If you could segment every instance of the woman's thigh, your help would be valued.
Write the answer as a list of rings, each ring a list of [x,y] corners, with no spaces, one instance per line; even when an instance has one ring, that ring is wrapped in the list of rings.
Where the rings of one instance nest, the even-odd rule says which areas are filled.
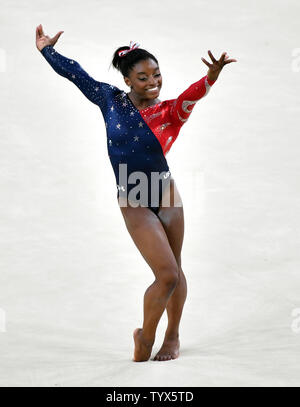
[[[160,220],[148,207],[134,207],[128,206],[126,207],[120,207],[127,229],[139,251],[154,273],[156,278],[158,279],[176,274],[177,277],[179,272],[177,262],[169,243],[168,238]]]
[[[170,184],[170,188],[166,192],[164,198],[166,198],[168,203],[169,201],[171,206],[161,206],[158,212],[158,216],[168,238],[169,243],[177,262],[180,267],[181,265],[181,252],[183,243],[184,233],[184,214],[182,201],[174,179],[172,177]]]

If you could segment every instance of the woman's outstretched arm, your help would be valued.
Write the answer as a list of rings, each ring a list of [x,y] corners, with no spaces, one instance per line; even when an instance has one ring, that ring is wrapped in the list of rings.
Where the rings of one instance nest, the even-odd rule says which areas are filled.
[[[104,106],[106,98],[105,95],[110,86],[109,84],[97,81],[90,77],[84,69],[75,60],[65,57],[59,53],[53,48],[63,31],[59,31],[52,39],[44,34],[42,26],[40,24],[36,29],[36,44],[37,48],[52,67],[58,74],[66,78],[75,84],[88,99],[93,103],[97,105],[101,108]]]
[[[173,123],[178,126],[182,126],[188,119],[195,105],[195,103],[208,94],[211,87],[217,79],[224,65],[237,60],[233,59],[229,59],[224,52],[218,62],[209,50],[208,53],[212,60],[212,64],[208,63],[204,58],[202,58],[203,62],[209,67],[207,74],[198,81],[194,83],[180,95],[177,99],[174,100],[173,105],[170,112]]]
[[[174,125],[181,127],[188,119],[196,103],[202,98],[207,95],[211,87],[215,81],[212,81],[207,78],[207,74],[198,81],[189,86],[190,87],[180,94],[178,98],[174,100],[173,104],[170,111],[172,121]]]

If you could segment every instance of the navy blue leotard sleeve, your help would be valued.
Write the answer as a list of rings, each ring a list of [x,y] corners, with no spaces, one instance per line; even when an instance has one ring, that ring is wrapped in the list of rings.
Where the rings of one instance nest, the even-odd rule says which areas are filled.
[[[42,54],[55,71],[60,75],[66,78],[75,84],[86,97],[93,103],[99,106],[102,111],[105,110],[107,103],[107,98],[109,95],[111,86],[104,82],[97,81],[88,75],[88,73],[81,67],[79,63],[72,59],[66,57],[57,52],[52,46],[48,45],[41,50]]]
[[[144,120],[139,111],[130,100],[126,93],[115,86],[94,80],[76,61],[60,54],[51,46],[46,46],[40,52],[57,73],[74,83],[87,98],[101,109],[105,123],[107,136],[107,147],[109,156],[116,178],[118,196],[130,197],[130,193],[133,189],[133,196],[137,187],[132,179],[141,176],[143,181],[144,194],[139,193],[146,204],[156,206],[157,191],[152,189],[151,177],[159,174],[159,193],[161,198],[162,191],[171,178],[169,168],[160,143],[156,136]]]

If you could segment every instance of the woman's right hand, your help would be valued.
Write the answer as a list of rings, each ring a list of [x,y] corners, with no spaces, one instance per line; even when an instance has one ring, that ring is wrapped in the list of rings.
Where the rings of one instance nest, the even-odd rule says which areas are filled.
[[[45,46],[49,45],[54,46],[59,38],[60,36],[64,31],[60,31],[52,38],[51,38],[47,35],[44,34],[43,29],[41,23],[40,25],[36,27],[36,46],[39,51],[41,51]]]

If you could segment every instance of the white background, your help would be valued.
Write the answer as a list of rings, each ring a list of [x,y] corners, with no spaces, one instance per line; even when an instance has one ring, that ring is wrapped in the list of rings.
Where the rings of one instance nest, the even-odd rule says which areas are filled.
[[[0,386],[298,386],[300,382],[300,334],[293,309],[300,308],[299,246],[300,204],[299,172],[300,4],[297,0],[242,1],[238,0],[175,2],[171,0],[145,2],[135,1],[58,0],[28,1],[1,0],[0,35],[0,303],[2,319],[0,338]],[[134,363],[132,331],[142,324],[143,293],[153,280],[153,275],[128,234],[117,201],[114,175],[107,155],[105,124],[98,107],[89,102],[74,84],[56,74],[35,46],[35,28],[40,24],[51,37],[64,29],[55,49],[63,55],[75,59],[94,78],[129,91],[120,73],[109,67],[114,51],[132,40],[155,55],[159,62],[163,79],[160,100],[173,99],[208,72],[200,56],[209,60],[207,49],[219,58],[224,51],[239,62],[226,65],[207,97],[198,102],[167,157],[168,162],[184,203],[185,225],[182,264],[188,283],[188,295],[181,323],[181,354],[177,361]],[[166,313],[158,326],[153,355],[160,349],[166,325]]]

